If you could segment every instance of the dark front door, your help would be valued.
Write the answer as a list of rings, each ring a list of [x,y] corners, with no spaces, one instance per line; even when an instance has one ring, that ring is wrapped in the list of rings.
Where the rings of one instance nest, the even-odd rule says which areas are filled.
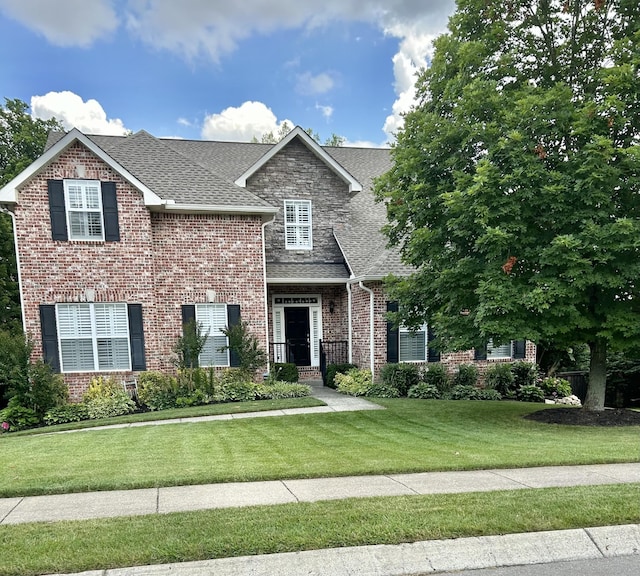
[[[311,362],[310,353],[310,338],[309,307],[284,307],[286,338],[288,353],[288,362],[294,363],[298,366],[310,366]]]

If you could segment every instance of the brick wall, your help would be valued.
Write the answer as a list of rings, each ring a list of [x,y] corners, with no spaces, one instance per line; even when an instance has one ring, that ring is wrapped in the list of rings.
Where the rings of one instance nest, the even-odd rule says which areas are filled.
[[[299,140],[295,139],[269,161],[248,180],[247,185],[248,190],[279,208],[274,222],[266,227],[267,262],[343,262],[343,257],[332,234],[333,227],[347,222],[349,214],[349,193],[347,185],[303,144]],[[310,200],[312,205],[312,228],[313,250],[289,250],[285,249],[284,228],[284,200]]]
[[[94,301],[142,303],[147,368],[151,370],[171,368],[171,350],[181,332],[181,305],[207,302],[208,291],[215,291],[215,301],[241,305],[242,318],[246,319],[264,347],[265,332],[261,222],[260,217],[151,214],[145,206],[141,194],[81,144],[74,144],[21,188],[15,212],[23,291],[23,310],[27,331],[35,343],[34,357],[42,356],[39,305],[86,301],[87,290],[94,291]],[[120,235],[120,242],[52,241],[46,180],[71,178],[93,179],[116,182]],[[94,373],[77,373],[64,375],[73,399],[79,399]],[[128,376],[118,372],[117,378]]]

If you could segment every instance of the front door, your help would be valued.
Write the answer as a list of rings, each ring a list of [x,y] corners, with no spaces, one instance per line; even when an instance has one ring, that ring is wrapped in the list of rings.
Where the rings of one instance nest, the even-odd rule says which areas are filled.
[[[310,332],[309,311],[308,307],[284,307],[285,325],[285,330],[288,355],[287,362],[294,363],[298,366],[311,366],[310,341]]]

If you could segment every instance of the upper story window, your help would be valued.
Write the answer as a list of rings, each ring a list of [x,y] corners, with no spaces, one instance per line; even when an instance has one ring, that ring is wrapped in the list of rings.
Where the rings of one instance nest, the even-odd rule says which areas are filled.
[[[77,180],[64,180],[65,200],[69,238],[73,240],[95,240],[100,241],[104,240],[104,233],[101,189],[99,181]]]
[[[285,200],[285,245],[287,249],[312,249],[312,226],[311,201],[305,200]]]

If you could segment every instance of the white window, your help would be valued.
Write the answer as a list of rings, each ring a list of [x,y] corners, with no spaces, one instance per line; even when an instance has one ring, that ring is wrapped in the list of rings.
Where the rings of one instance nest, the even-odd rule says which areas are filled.
[[[499,346],[494,346],[492,340],[489,340],[487,347],[487,359],[501,359],[510,358],[513,356],[512,351],[512,342],[507,343]]]
[[[208,334],[206,342],[199,358],[199,365],[203,367],[214,366],[229,366],[229,349],[219,350],[228,345],[228,338],[220,331],[228,325],[226,304],[197,304],[195,308],[196,310],[196,321],[201,325],[203,334]]]
[[[307,200],[285,200],[285,244],[287,249],[312,249],[312,231],[311,202]]]
[[[424,361],[427,359],[427,326],[423,325],[419,330],[412,331],[400,326],[399,335],[399,362]]]
[[[126,370],[131,370],[128,316],[126,303],[71,303],[56,305],[57,322],[62,372],[84,372]]]
[[[81,240],[93,240],[100,241],[104,240],[104,232],[101,187],[99,181],[87,180],[64,180],[65,203],[67,218],[67,223],[70,239]]]

